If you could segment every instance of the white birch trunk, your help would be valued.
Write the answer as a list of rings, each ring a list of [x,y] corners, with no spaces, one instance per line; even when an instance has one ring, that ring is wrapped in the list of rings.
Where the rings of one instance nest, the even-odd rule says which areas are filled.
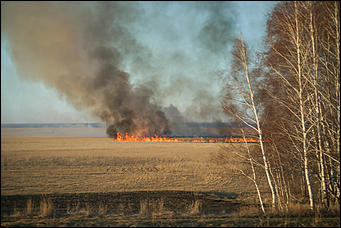
[[[307,136],[305,124],[305,113],[303,97],[303,89],[301,63],[301,55],[300,51],[301,51],[299,35],[299,24],[297,16],[298,16],[297,7],[297,3],[296,1],[294,2],[295,10],[296,34],[296,45],[298,74],[299,92],[298,96],[299,102],[299,108],[301,121],[302,141],[302,145],[304,164],[304,171],[307,188],[309,196],[310,208],[312,211],[314,208],[314,203],[310,174],[308,159],[307,137]]]
[[[310,37],[312,50],[312,54],[314,71],[314,75],[313,80],[314,84],[315,110],[316,121],[317,133],[316,131],[317,141],[316,150],[319,157],[319,168],[321,180],[320,182],[321,186],[321,199],[323,204],[327,207],[329,206],[328,201],[328,197],[326,180],[324,155],[322,148],[323,148],[321,136],[322,135],[321,128],[321,115],[320,96],[318,92],[318,57],[318,53],[315,36],[316,32],[314,28],[314,23],[312,2],[307,2],[309,6],[309,17],[310,21],[309,25],[310,33]]]
[[[243,63],[245,70],[245,76],[247,81],[250,97],[252,108],[256,123],[258,136],[259,136],[260,144],[262,155],[264,166],[265,171],[268,183],[269,186],[272,194],[272,207],[276,207],[276,192],[270,176],[269,167],[266,154],[265,153],[265,149],[264,149],[262,133],[260,124],[257,109],[256,111],[256,106],[254,102],[254,96],[250,81],[248,67],[247,60],[246,47],[245,47],[243,39],[241,39],[242,51],[243,56],[244,60]]]

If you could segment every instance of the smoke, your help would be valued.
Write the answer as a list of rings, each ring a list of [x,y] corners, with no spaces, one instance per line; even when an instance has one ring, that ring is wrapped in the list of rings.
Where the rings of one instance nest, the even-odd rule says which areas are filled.
[[[237,28],[236,17],[237,13],[234,3],[228,2],[166,2],[158,3],[150,3],[150,8],[154,9],[149,11],[142,18],[146,33],[154,37],[153,45],[150,45],[153,55],[159,57],[152,60],[154,64],[159,67],[157,71],[160,74],[155,74],[151,71],[147,72],[151,81],[147,86],[153,89],[156,99],[165,106],[175,105],[187,121],[193,121],[208,122],[225,119],[219,101],[221,82],[217,75],[216,71],[220,68],[225,67],[226,59],[236,34]],[[141,41],[148,46],[148,38],[144,39],[144,36],[139,36]],[[138,82],[146,82],[146,78],[142,76]],[[155,84],[161,85],[163,86],[155,86]]]
[[[155,13],[158,9],[177,8],[181,4],[165,3],[155,3],[154,10],[148,10],[149,5],[143,6],[139,3],[125,2],[6,2],[1,4],[1,23],[2,39],[8,39],[11,48],[9,52],[16,65],[17,74],[27,80],[43,82],[46,86],[54,88],[74,107],[91,113],[107,123],[110,131],[148,136],[156,134],[163,135],[170,134],[169,122],[161,106],[166,106],[176,99],[185,100],[182,109],[191,114],[206,117],[211,108],[217,109],[216,105],[211,105],[212,91],[217,88],[212,81],[217,58],[221,56],[225,47],[229,45],[230,37],[234,34],[233,9],[226,3],[203,3],[195,5],[188,3],[184,7],[192,18],[187,19],[185,31],[176,26],[183,22],[170,23],[169,17]],[[171,44],[159,50],[145,40],[149,31],[158,31],[159,42],[165,40]],[[198,19],[197,29],[190,28],[194,19]],[[195,15],[206,15],[202,18],[193,18]],[[151,42],[158,42],[157,38]],[[213,114],[217,111],[211,110]],[[201,111],[191,111],[196,109]]]
[[[233,6],[230,2],[200,2],[200,5],[196,7],[202,10],[206,10],[208,13],[208,17],[204,23],[198,35],[198,40],[202,43],[204,48],[212,53],[219,54],[222,50],[226,50],[229,44],[233,41],[235,34],[234,32],[236,28],[236,23],[234,20],[235,14]]]
[[[89,6],[77,3],[41,2],[33,2],[23,3],[15,2],[2,6],[2,28],[11,46],[11,55],[16,63],[17,70],[22,77],[31,80],[41,80],[47,85],[55,88],[73,105],[79,109],[87,109],[120,132],[127,132],[138,135],[165,134],[169,133],[167,119],[159,107],[151,102],[150,98],[154,93],[142,85],[134,87],[130,82],[129,74],[122,70],[124,62],[124,56],[133,53],[144,53],[144,48],[138,44],[135,39],[124,26],[132,21],[132,15],[138,14],[138,10],[123,4],[113,3],[96,3]]]

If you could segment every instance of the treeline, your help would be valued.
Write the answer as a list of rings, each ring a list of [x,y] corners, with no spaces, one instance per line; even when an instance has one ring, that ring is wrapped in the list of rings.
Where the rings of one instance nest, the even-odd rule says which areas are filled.
[[[259,197],[260,204],[264,212],[262,193],[258,187],[258,175],[265,175],[272,197],[272,207],[281,210],[288,209],[289,203],[297,202],[309,204],[311,210],[317,210],[340,206],[340,29],[340,2],[316,1],[292,1],[278,3],[267,20],[266,50],[255,58],[251,57],[246,44],[241,37],[235,40],[235,45],[232,53],[234,62],[231,71],[222,73],[222,77],[227,79],[222,104],[225,111],[241,123],[254,122],[253,128],[260,139],[265,138],[271,143],[260,144],[256,149],[248,150],[245,159],[249,161],[251,172],[248,176],[255,184]]]

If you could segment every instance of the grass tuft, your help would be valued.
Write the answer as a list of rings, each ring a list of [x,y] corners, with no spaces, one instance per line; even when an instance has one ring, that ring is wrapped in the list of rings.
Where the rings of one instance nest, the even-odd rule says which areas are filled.
[[[32,199],[31,198],[27,200],[26,203],[25,215],[27,216],[31,216],[33,211]]]
[[[53,203],[51,199],[50,198],[46,199],[48,198],[42,198],[40,202],[40,214],[38,214],[42,217],[47,217],[52,216],[53,212]]]
[[[195,200],[188,208],[188,213],[191,215],[196,215],[201,213],[202,203],[203,202],[199,200]]]

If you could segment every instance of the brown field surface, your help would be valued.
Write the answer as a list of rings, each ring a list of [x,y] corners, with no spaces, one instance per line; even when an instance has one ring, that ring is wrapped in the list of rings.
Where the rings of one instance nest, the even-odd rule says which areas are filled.
[[[311,217],[286,218],[280,217],[260,217],[254,186],[244,177],[237,170],[249,165],[236,158],[233,151],[242,150],[243,144],[203,143],[167,143],[145,142],[115,142],[110,138],[34,137],[1,137],[1,226],[8,226],[264,226],[330,225],[340,225],[340,218],[325,218],[318,220]],[[262,192],[268,192],[266,182],[260,181]],[[216,156],[223,151],[228,163]],[[265,203],[270,202],[265,194]]]
[[[236,184],[234,177],[232,167],[220,166],[211,157],[221,149],[222,143],[180,143],[116,142],[108,138],[1,138],[1,195],[25,194],[97,192],[156,190],[210,191],[236,192],[240,193],[241,188],[245,193],[254,192],[253,186],[246,181]]]

